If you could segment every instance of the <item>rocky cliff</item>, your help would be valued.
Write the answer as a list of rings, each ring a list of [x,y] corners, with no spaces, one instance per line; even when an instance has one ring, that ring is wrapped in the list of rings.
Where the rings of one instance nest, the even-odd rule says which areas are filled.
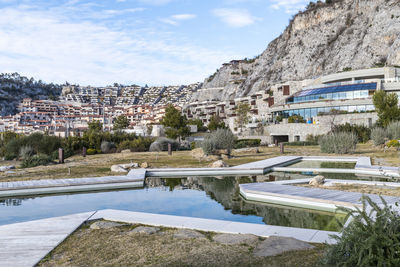
[[[28,79],[27,77],[20,76],[18,73],[7,74],[0,74],[0,116],[8,115],[12,115],[16,113],[18,105],[24,98],[41,99],[56,99],[60,95],[61,91],[61,86],[52,84],[47,84],[40,81],[36,81],[32,78]]]
[[[305,11],[295,15],[283,33],[269,44],[266,50],[259,56],[252,60],[233,61],[224,65],[214,74],[205,80],[203,88],[224,87],[219,90],[212,91],[211,98],[224,100],[247,95],[257,91],[267,89],[269,85],[281,82],[314,78],[322,75],[335,73],[344,69],[359,69],[385,65],[390,66],[400,65],[400,0],[337,0],[330,4],[324,3],[314,4]]]

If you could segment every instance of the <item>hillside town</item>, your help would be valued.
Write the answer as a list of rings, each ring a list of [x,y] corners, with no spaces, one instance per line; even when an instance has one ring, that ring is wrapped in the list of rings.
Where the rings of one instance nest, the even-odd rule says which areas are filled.
[[[248,96],[225,101],[211,100],[199,101],[197,95],[207,95],[209,91],[222,90],[224,88],[202,88],[200,83],[184,86],[152,87],[129,86],[97,87],[64,86],[58,100],[33,100],[27,97],[19,105],[17,114],[1,117],[0,130],[28,134],[38,131],[61,137],[80,135],[88,128],[88,124],[93,121],[101,121],[104,130],[111,131],[116,118],[122,115],[128,119],[129,123],[128,131],[134,132],[138,135],[162,135],[162,126],[159,125],[168,104],[172,104],[177,108],[190,120],[200,120],[206,127],[213,117],[222,121],[237,135],[249,138],[258,138],[267,143],[303,141],[310,135],[319,135],[328,133],[332,129],[332,125],[348,123],[370,127],[378,120],[372,100],[374,92],[381,89],[388,92],[394,92],[400,95],[400,67],[384,67],[341,72],[313,79],[280,83]],[[237,107],[242,104],[248,106],[245,123],[245,127],[239,127]],[[153,132],[146,130],[152,124]]]

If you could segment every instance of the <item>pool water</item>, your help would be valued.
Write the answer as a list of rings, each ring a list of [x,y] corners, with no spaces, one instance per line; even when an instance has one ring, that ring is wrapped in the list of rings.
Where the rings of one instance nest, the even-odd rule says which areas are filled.
[[[313,161],[304,160],[293,164],[287,167],[300,168],[327,168],[346,169],[354,169],[356,164],[355,162],[344,162],[324,161]]]
[[[239,194],[239,184],[244,183],[255,182],[251,177],[226,177],[222,179],[204,178],[172,179],[163,179],[155,178],[147,179],[145,188],[139,189],[99,192],[92,192],[75,194],[38,196],[27,198],[0,199],[0,225],[31,220],[39,219],[104,209],[115,209],[151,213],[214,219],[261,224],[276,225],[336,231],[340,229],[336,219],[343,220],[343,218],[328,213],[248,202],[243,200]]]

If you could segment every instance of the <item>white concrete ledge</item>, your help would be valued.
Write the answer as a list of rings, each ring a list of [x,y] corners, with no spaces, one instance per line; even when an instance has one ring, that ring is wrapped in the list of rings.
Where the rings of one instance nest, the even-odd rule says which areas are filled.
[[[125,222],[135,224],[141,224],[174,228],[184,228],[203,231],[223,233],[242,234],[252,234],[263,237],[275,236],[292,237],[303,241],[315,243],[328,243],[330,244],[336,242],[329,235],[338,235],[338,232],[323,231],[319,230],[287,227],[268,225],[247,223],[218,220],[179,216],[166,215],[146,213],[115,210],[100,210],[90,219],[103,219],[113,221]]]

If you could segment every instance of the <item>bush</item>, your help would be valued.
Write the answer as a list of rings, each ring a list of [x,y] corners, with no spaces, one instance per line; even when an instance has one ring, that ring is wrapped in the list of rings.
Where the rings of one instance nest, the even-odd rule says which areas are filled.
[[[206,137],[202,143],[202,148],[204,153],[208,155],[212,154],[216,151],[214,150],[222,149],[226,149],[229,155],[234,146],[236,139],[235,135],[232,133],[230,129],[217,129],[216,131],[209,134]]]
[[[400,144],[398,140],[391,140],[385,145],[390,148],[390,147],[399,148],[400,146]]]
[[[345,132],[352,133],[356,134],[359,142],[364,143],[368,142],[370,140],[371,136],[371,129],[365,126],[361,125],[354,125],[347,123],[346,124],[340,125],[336,125],[333,130],[333,132]]]
[[[42,165],[46,165],[52,162],[53,162],[51,157],[47,155],[43,154],[39,154],[32,156],[33,157],[24,158],[21,165],[22,168],[26,168],[38,166]]]
[[[114,143],[106,141],[103,141],[101,144],[101,152],[106,154],[109,153],[115,153],[116,149],[116,147]]]
[[[19,158],[24,159],[32,157],[35,153],[35,152],[31,146],[24,146],[20,148]]]
[[[302,116],[298,115],[293,115],[288,118],[288,123],[304,123],[306,122]]]
[[[95,155],[97,153],[96,149],[89,148],[88,150],[87,148],[87,153],[85,154],[90,155]]]
[[[400,260],[399,254],[400,248],[400,215],[394,208],[390,206],[381,198],[384,205],[381,207],[375,203],[367,196],[363,196],[362,201],[363,205],[362,209],[357,208],[353,210],[342,208],[348,215],[353,217],[352,221],[347,227],[343,229],[341,237],[334,237],[337,241],[337,243],[328,247],[324,258],[321,263],[326,266],[400,266]]]
[[[315,145],[318,145],[319,139],[320,139],[322,135],[315,135],[309,134],[308,136],[307,134],[306,140],[307,142],[312,143]]]
[[[371,139],[373,140],[374,144],[378,146],[379,145],[383,145],[387,136],[385,129],[378,127],[373,129],[372,128],[371,135]]]
[[[284,143],[285,145],[292,146],[313,146],[318,145],[318,142],[301,141],[296,141],[294,142],[288,142]]]
[[[214,154],[216,149],[216,145],[215,140],[210,138],[205,138],[201,144],[201,147],[205,155],[210,155]]]
[[[387,127],[387,137],[391,140],[396,139],[400,139],[400,121],[394,121],[396,122],[391,122]]]
[[[236,140],[234,146],[235,149],[238,149],[248,147],[256,147],[260,146],[261,142],[261,139],[243,139],[239,140]]]
[[[171,144],[172,148],[172,150],[178,150],[180,146],[179,142],[178,142],[175,140],[163,137],[162,137],[160,138],[159,138],[150,145],[149,151],[151,152],[164,151],[168,151],[168,144]]]
[[[322,137],[319,142],[321,152],[327,153],[346,154],[354,152],[356,148],[357,140],[357,136],[353,133],[342,132],[338,132],[336,133],[331,133]]]

